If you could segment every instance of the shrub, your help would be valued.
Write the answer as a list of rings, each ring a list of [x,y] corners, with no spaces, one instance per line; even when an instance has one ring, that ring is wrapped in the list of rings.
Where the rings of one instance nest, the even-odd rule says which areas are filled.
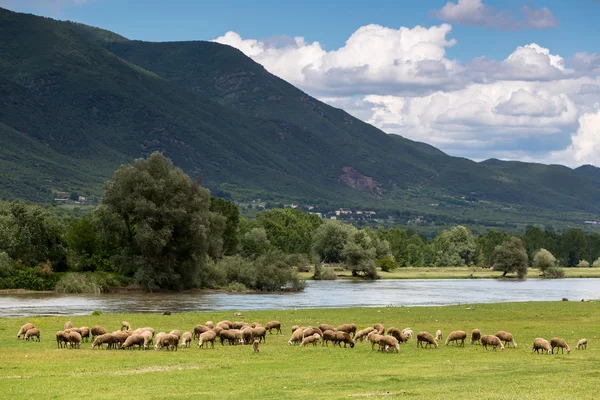
[[[577,263],[577,267],[582,268],[589,268],[590,266],[589,262],[585,260],[580,260],[578,264]]]
[[[102,315],[103,313],[101,309],[95,309],[91,314],[91,315],[96,316]]]
[[[592,263],[592,267],[596,268],[600,267],[600,257],[598,258]]]
[[[0,279],[0,288],[7,289],[22,289],[40,291],[53,290],[60,276],[54,273],[46,275],[42,269],[38,267],[24,267],[18,263],[14,268],[13,273],[9,276]]]
[[[549,278],[564,278],[565,274],[563,269],[559,267],[555,266],[545,269],[544,273],[544,277]]]
[[[376,261],[376,266],[385,272],[389,272],[398,268],[399,266],[391,256],[386,256]]]
[[[92,275],[88,273],[77,273],[74,272],[70,273],[65,273],[56,285],[56,291],[62,293],[102,293],[102,288],[96,281]]]
[[[319,280],[335,280],[337,279],[337,275],[334,270],[333,268],[323,267],[318,279],[316,278],[314,279]]]
[[[556,259],[548,250],[544,249],[540,249],[539,251],[535,253],[532,264],[534,268],[538,268],[545,276],[545,271],[556,266]]]
[[[230,292],[243,292],[247,291],[247,289],[245,285],[241,283],[237,282],[232,282],[234,283],[230,283],[227,287],[227,291]]]

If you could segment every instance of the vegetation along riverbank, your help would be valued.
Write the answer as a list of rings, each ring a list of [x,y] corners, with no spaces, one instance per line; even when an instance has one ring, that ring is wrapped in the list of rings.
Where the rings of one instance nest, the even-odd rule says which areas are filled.
[[[98,315],[63,317],[0,319],[0,386],[4,395],[11,398],[90,397],[102,393],[102,398],[189,398],[193,395],[227,399],[242,398],[336,398],[388,396],[394,398],[435,399],[461,398],[522,399],[594,398],[600,369],[600,352],[597,322],[600,318],[600,302],[536,302],[531,303],[482,304],[439,307],[405,307],[253,311],[240,314],[233,311],[192,313]],[[54,336],[69,318],[74,327],[101,325],[112,331],[120,330],[122,320],[128,321],[132,328],[153,327],[155,332],[176,330],[193,332],[194,325],[223,320],[267,323],[273,319],[281,322],[284,335],[266,334],[266,342],[260,344],[260,353],[254,353],[252,347],[215,344],[215,348],[199,349],[195,339],[190,348],[180,348],[175,352],[163,350],[92,350],[89,342],[84,342],[80,349],[58,348]],[[415,332],[441,330],[443,335],[439,348],[417,348],[415,336],[400,346],[400,353],[384,353],[372,350],[369,342],[357,342],[354,347],[288,346],[292,325],[310,326],[324,323],[336,326],[345,323],[356,323],[358,330],[381,322],[386,328],[410,328]],[[518,347],[506,346],[504,351],[487,350],[467,340],[464,347],[443,344],[451,331],[462,330],[469,333],[476,328],[489,335],[501,330],[512,332]],[[532,342],[537,338],[563,337],[571,347],[571,354],[532,354]],[[16,335],[20,325],[30,321],[41,330],[41,342],[17,340]],[[588,338],[588,350],[574,350],[577,340]]]

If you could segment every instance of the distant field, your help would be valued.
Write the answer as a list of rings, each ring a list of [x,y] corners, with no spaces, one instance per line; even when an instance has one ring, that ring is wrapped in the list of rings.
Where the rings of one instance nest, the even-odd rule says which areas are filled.
[[[400,268],[390,272],[383,272],[379,270],[378,273],[382,279],[456,279],[479,278],[498,278],[502,276],[502,273],[488,269],[464,267],[445,267],[441,268],[431,267],[412,267],[410,268]],[[564,268],[566,278],[600,278],[600,268]],[[345,270],[343,271],[335,271],[339,278],[352,278],[350,271]],[[531,278],[539,277],[540,273],[538,269],[529,269],[527,276]],[[299,274],[305,279],[311,279],[313,272]]]
[[[243,399],[316,399],[367,398],[381,396],[416,399],[588,399],[597,398],[597,385],[600,374],[600,353],[598,323],[600,319],[600,302],[540,302],[534,303],[483,304],[441,307],[330,309],[247,312],[238,317],[233,311],[164,315],[144,314],[81,316],[70,318],[75,326],[100,324],[111,330],[117,330],[124,318],[135,327],[152,326],[158,331],[191,330],[195,324],[223,319],[267,322],[276,319],[283,323],[284,335],[269,335],[259,354],[254,354],[249,346],[216,346],[214,350],[194,347],[175,352],[126,350],[91,350],[88,342],[79,349],[57,349],[53,333],[62,327],[67,317],[0,319],[0,395],[5,399],[38,398],[150,398],[190,399],[196,398]],[[380,322],[386,326],[433,332],[440,328],[446,336],[451,330],[480,328],[484,333],[493,333],[500,329],[512,332],[520,347],[502,352],[486,351],[481,346],[466,344],[464,348],[442,345],[437,349],[417,349],[414,337],[396,355],[372,351],[368,343],[358,343],[355,348],[311,347],[303,348],[287,346],[291,325],[314,325],[325,322],[335,325],[352,321],[362,328]],[[535,337],[549,338],[562,335],[573,348],[578,338],[587,337],[591,343],[587,351],[572,351],[570,355],[531,355],[531,344]],[[34,322],[42,331],[42,343],[24,342],[15,338],[17,330],[24,322]]]

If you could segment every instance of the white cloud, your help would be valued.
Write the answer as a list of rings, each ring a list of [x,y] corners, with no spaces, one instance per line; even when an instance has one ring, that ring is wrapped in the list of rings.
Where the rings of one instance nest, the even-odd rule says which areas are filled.
[[[519,11],[520,15],[515,17],[510,10],[501,10],[490,7],[483,4],[482,0],[459,0],[455,3],[451,1],[447,2],[443,8],[439,10],[431,10],[430,15],[438,19],[460,24],[483,27],[491,29],[502,30],[537,29],[544,29],[558,26],[560,24],[549,8],[535,9],[529,6],[522,7]]]
[[[552,152],[549,158],[556,162],[572,166],[577,166],[585,164],[600,165],[600,110],[596,104],[597,111],[583,114],[579,119],[579,128],[571,137],[571,144],[564,150]]]

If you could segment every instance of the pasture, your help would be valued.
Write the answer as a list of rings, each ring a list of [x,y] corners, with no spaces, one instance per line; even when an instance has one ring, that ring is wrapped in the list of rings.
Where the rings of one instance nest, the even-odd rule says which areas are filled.
[[[597,398],[597,384],[600,377],[600,302],[539,302],[535,303],[482,304],[439,307],[408,307],[249,311],[237,316],[234,311],[161,314],[117,314],[113,315],[0,319],[0,397],[9,399],[34,398],[107,398],[188,399],[196,397],[227,399],[282,398],[291,399],[320,398],[335,399],[383,397],[390,398],[435,399],[477,398],[484,399],[536,399]],[[54,335],[70,319],[75,327],[101,325],[109,331],[119,330],[121,320],[128,320],[134,328],[151,325],[157,332],[173,330],[192,331],[195,324],[225,319],[246,322],[280,320],[284,335],[268,334],[258,354],[253,353],[252,346],[215,345],[215,349],[197,349],[197,340],[188,348],[175,351],[90,349],[90,343],[83,343],[80,349],[57,349]],[[438,349],[418,349],[414,337],[401,346],[400,354],[372,351],[370,342],[358,342],[353,349],[316,346],[302,347],[286,345],[293,325],[340,324],[354,322],[359,329],[378,323],[399,328],[411,327],[415,332],[443,330],[444,338],[453,330],[469,331],[478,327],[485,335],[504,330],[514,333],[518,348],[507,347],[504,352],[487,350],[467,342],[463,348],[441,343]],[[547,355],[531,354],[531,345],[536,336],[550,339],[556,336],[565,338],[572,347],[571,354]],[[42,332],[41,343],[16,340],[17,330],[26,322],[33,322]],[[589,341],[588,350],[575,350],[576,341],[585,336]]]

